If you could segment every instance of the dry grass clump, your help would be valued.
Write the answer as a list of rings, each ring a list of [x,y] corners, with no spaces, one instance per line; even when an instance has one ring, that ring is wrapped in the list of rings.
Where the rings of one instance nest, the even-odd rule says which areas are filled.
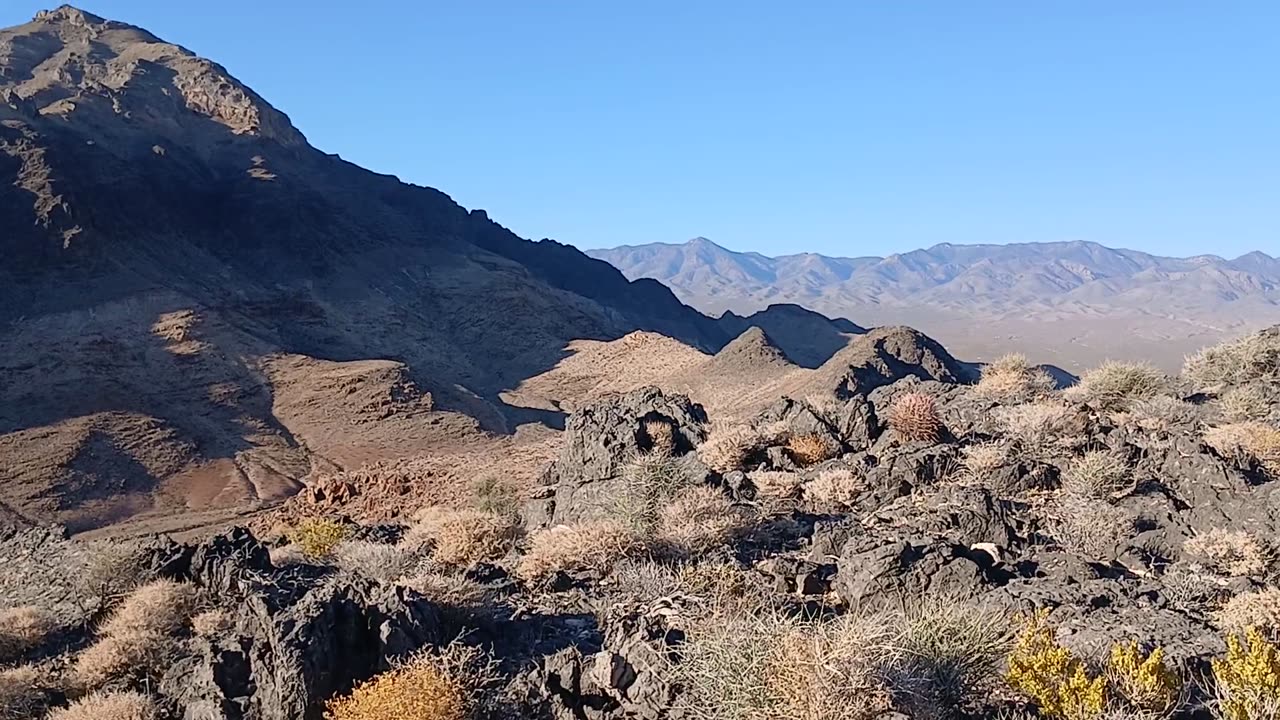
[[[489,588],[473,580],[454,574],[442,573],[425,568],[421,568],[401,578],[398,584],[413,590],[443,606],[458,608],[473,608],[490,606],[494,600],[494,592]]]
[[[610,499],[608,510],[610,516],[625,520],[641,532],[649,532],[656,522],[659,509],[681,490],[699,483],[703,480],[688,456],[677,457],[649,452],[631,457],[623,466],[621,472],[622,486]]]
[[[1161,395],[1133,403],[1127,412],[1117,414],[1116,418],[1119,423],[1126,424],[1151,433],[1168,434],[1180,427],[1193,426],[1198,422],[1200,414],[1198,407],[1181,399],[1165,395]]]
[[[647,420],[642,423],[642,430],[647,442],[650,453],[661,456],[669,456],[674,454],[676,447],[674,429],[671,423],[660,420]]]
[[[1272,478],[1280,478],[1280,429],[1259,422],[1245,422],[1225,425],[1207,429],[1204,436],[1205,443],[1222,456],[1240,464],[1255,463]]]
[[[1086,433],[1086,419],[1073,408],[1054,401],[1039,401],[1018,406],[995,408],[993,414],[1003,433],[1017,443],[1017,449],[1020,454],[1035,458],[1051,457],[1071,449],[1079,444]]]
[[[970,482],[981,483],[986,477],[1009,464],[1011,457],[1010,447],[1004,443],[992,441],[974,444],[962,448],[962,472],[965,479]]]
[[[716,423],[712,427],[707,438],[697,449],[698,456],[708,468],[720,473],[744,469],[750,457],[760,449],[765,439],[761,431],[749,425]]]
[[[1163,593],[1170,603],[1179,609],[1201,611],[1217,604],[1226,592],[1227,581],[1221,575],[1195,563],[1176,562],[1167,567],[1161,578]]]
[[[287,536],[288,540],[299,548],[307,559],[314,561],[328,561],[339,544],[350,536],[351,528],[344,524],[331,519],[319,517],[312,517],[304,519],[288,531]]]
[[[814,433],[791,436],[787,441],[786,447],[789,455],[796,464],[806,467],[823,462],[836,456],[839,452],[839,446],[829,438],[823,435]]]
[[[37,668],[29,666],[18,667],[0,670],[0,720],[24,720],[35,717],[43,707],[46,699],[42,686],[44,678]]]
[[[476,479],[471,486],[471,500],[470,505],[476,509],[505,516],[513,516],[518,514],[520,509],[520,495],[516,484],[506,477],[500,477],[495,474],[485,474]]]
[[[777,471],[755,471],[748,473],[748,478],[756,491],[756,499],[768,502],[782,502],[795,499],[799,496],[803,483],[803,479],[798,473]]]
[[[604,573],[615,563],[640,548],[642,543],[634,528],[618,520],[603,519],[570,525],[560,525],[542,530],[532,535],[528,549],[517,566],[517,575],[528,582],[539,582],[559,572],[594,571]]]
[[[922,393],[911,392],[901,395],[895,399],[890,409],[888,423],[898,438],[906,441],[921,442],[936,442],[941,435],[942,425],[935,400],[932,396]]]
[[[135,543],[99,540],[87,544],[86,553],[89,560],[80,577],[79,584],[86,593],[109,602],[125,595],[154,578],[154,572],[147,566],[146,557]]]
[[[997,678],[1014,639],[1008,614],[996,608],[949,601],[934,598],[913,609],[901,619],[902,630],[896,644],[904,657],[895,672],[898,679],[892,683],[907,697],[907,705],[916,710],[915,717],[949,717],[968,702],[984,693]]]
[[[148,633],[172,634],[180,631],[186,627],[195,607],[196,595],[194,586],[169,580],[156,580],[132,592],[108,618],[100,630],[101,635],[118,636],[137,632]]]
[[[1061,484],[1064,491],[1082,496],[1103,499],[1112,497],[1131,486],[1129,468],[1124,458],[1109,450],[1097,450],[1087,452],[1072,462],[1062,476]]]
[[[73,687],[89,690],[97,689],[116,679],[149,675],[161,669],[176,645],[174,634],[185,628],[195,608],[195,592],[192,585],[159,579],[132,592],[109,617],[100,630],[101,639],[78,655],[68,675]]]
[[[1274,418],[1280,410],[1280,385],[1269,383],[1257,382],[1230,388],[1222,394],[1218,402],[1223,417],[1230,423],[1265,422]]]
[[[486,698],[486,692],[496,681],[493,661],[477,649],[455,643],[442,651],[420,653],[396,665],[392,669],[356,686],[349,694],[333,698],[326,703],[325,720],[467,720],[484,715],[486,710],[496,710]]]
[[[837,469],[822,470],[815,479],[804,485],[804,496],[807,502],[815,508],[832,510],[850,507],[856,502],[858,495],[865,487],[864,481],[848,469]]]
[[[382,583],[392,583],[416,567],[422,556],[411,547],[366,541],[353,541],[347,540],[339,544],[334,552],[332,561],[335,566],[345,571],[364,576]]]
[[[706,486],[685,489],[658,511],[657,538],[669,548],[686,555],[700,553],[725,544],[746,524],[745,518],[737,512],[728,498],[719,489]]]
[[[1222,628],[1233,633],[1241,633],[1250,628],[1254,628],[1274,638],[1280,636],[1280,589],[1269,587],[1259,591],[1243,593],[1231,598],[1220,611],[1215,614],[1215,619]]]
[[[159,720],[160,714],[158,706],[151,697],[137,692],[113,692],[109,693],[96,693],[83,698],[62,709],[56,710],[48,715],[47,720]]]
[[[447,566],[467,567],[479,562],[497,560],[509,551],[517,535],[518,519],[514,516],[474,509],[459,509],[431,506],[419,511],[415,516],[415,523],[407,532],[402,544],[407,548],[423,547],[430,548],[432,560]]]
[[[0,663],[12,661],[27,652],[43,644],[54,629],[54,624],[47,612],[37,606],[25,606],[17,608],[0,609]]]
[[[1238,384],[1256,380],[1280,380],[1280,333],[1273,331],[1262,331],[1200,350],[1186,359],[1182,373],[1202,387],[1210,387],[1223,384]]]
[[[1049,533],[1062,545],[1083,555],[1097,559],[1107,559],[1113,557],[1118,549],[1134,535],[1135,518],[1123,509],[1098,499],[1071,493],[1061,493],[1057,499],[1053,514],[1049,519]]]
[[[1219,572],[1232,576],[1260,577],[1266,574],[1275,559],[1272,549],[1248,531],[1229,531],[1219,527],[1184,541],[1183,553],[1202,561]]]
[[[1004,402],[1025,402],[1048,394],[1056,388],[1056,383],[1048,372],[1031,364],[1025,355],[1013,353],[1001,357],[982,368],[981,377],[975,388],[975,392],[983,397]]]
[[[1077,385],[1066,390],[1064,394],[1070,399],[1085,403],[1102,411],[1121,411],[1127,409],[1135,402],[1152,398],[1167,392],[1171,386],[1170,378],[1153,366],[1145,363],[1138,363],[1109,361],[1085,373]]]
[[[224,609],[216,608],[196,614],[191,621],[192,630],[198,635],[205,637],[215,637],[230,631],[234,626],[234,621],[230,614]]]

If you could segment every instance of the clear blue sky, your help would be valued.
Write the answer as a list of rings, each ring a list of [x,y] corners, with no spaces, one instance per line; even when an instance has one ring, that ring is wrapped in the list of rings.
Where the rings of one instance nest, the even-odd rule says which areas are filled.
[[[82,0],[85,10],[138,25],[218,61],[289,115],[315,146],[375,170],[444,190],[466,207],[481,207],[524,237],[552,237],[584,247],[708,237],[732,248],[773,253],[881,254],[939,243],[1087,240],[1171,254],[1280,252],[1280,6],[1275,0],[836,1],[677,0],[613,1],[354,0]],[[4,0],[0,23],[19,23],[52,2]]]

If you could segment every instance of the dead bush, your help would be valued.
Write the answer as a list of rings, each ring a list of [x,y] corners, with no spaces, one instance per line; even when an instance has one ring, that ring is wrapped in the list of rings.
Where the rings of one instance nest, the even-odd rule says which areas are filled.
[[[1185,541],[1183,545],[1184,554],[1201,561],[1208,566],[1226,575],[1235,576],[1260,577],[1266,575],[1274,560],[1274,552],[1262,541],[1247,531],[1230,531],[1220,528],[1215,528]]]
[[[1122,411],[1128,409],[1135,402],[1156,397],[1169,391],[1172,386],[1170,378],[1153,366],[1145,363],[1138,363],[1109,361],[1084,374],[1077,385],[1067,389],[1064,394],[1073,401],[1082,402],[1102,411]]]
[[[980,380],[974,390],[979,396],[1002,402],[1027,402],[1052,392],[1056,387],[1056,382],[1046,371],[1031,364],[1025,355],[1015,353],[1006,355],[983,367]]]
[[[747,474],[748,478],[756,491],[756,499],[768,504],[780,504],[799,498],[804,479],[797,473],[777,471],[754,471]]]
[[[686,555],[701,553],[727,543],[745,524],[745,519],[733,506],[729,499],[719,489],[706,486],[685,489],[659,510],[658,539],[669,548]]]
[[[1275,419],[1280,409],[1280,384],[1256,382],[1229,388],[1220,396],[1219,405],[1223,418],[1230,423],[1265,422]]]
[[[333,554],[333,564],[344,571],[363,576],[385,584],[390,584],[415,568],[422,559],[422,554],[415,551],[412,547],[366,541],[355,541],[347,540],[339,544]]]
[[[937,442],[943,429],[934,397],[922,393],[911,392],[902,394],[894,400],[891,406],[888,422],[897,437],[905,441],[918,442]]]
[[[13,661],[29,651],[42,645],[54,629],[54,622],[47,612],[37,606],[25,606],[17,608],[0,609],[0,663]]]
[[[22,666],[0,670],[0,720],[27,720],[38,716],[39,711],[43,709],[46,699],[46,694],[43,687],[45,678],[39,670],[32,666]]]
[[[539,531],[530,538],[529,547],[517,566],[517,575],[529,582],[539,582],[559,572],[591,571],[605,573],[618,561],[642,548],[643,544],[633,527],[617,520],[604,519],[569,525],[559,525]]]
[[[1171,604],[1180,609],[1200,611],[1217,604],[1227,593],[1227,581],[1220,575],[1196,563],[1176,562],[1167,567],[1161,578],[1164,594]]]
[[[729,424],[717,423],[712,426],[707,438],[697,449],[698,456],[707,467],[716,472],[723,473],[735,470],[742,470],[751,456],[760,450],[764,441],[764,435],[757,429],[745,424]]]
[[[69,707],[53,711],[46,720],[159,720],[160,714],[158,706],[151,697],[137,692],[94,693],[74,702]]]
[[[518,489],[515,484],[508,479],[501,478],[492,474],[486,474],[478,478],[472,485],[472,500],[471,504],[475,509],[503,516],[517,516],[520,509],[520,498]]]
[[[1200,418],[1200,411],[1197,406],[1178,398],[1165,395],[1134,402],[1127,412],[1118,414],[1119,424],[1125,424],[1155,435],[1167,435],[1179,428],[1195,426]]]
[[[415,516],[416,522],[407,532],[402,545],[407,549],[429,548],[432,560],[444,566],[468,567],[477,563],[501,558],[510,550],[517,534],[518,519],[512,516],[472,509],[459,509],[431,506],[418,512]]]
[[[1112,559],[1134,534],[1135,518],[1127,511],[1101,500],[1071,493],[1060,493],[1048,522],[1050,534],[1063,546],[1089,558],[1100,559]]]
[[[1205,443],[1223,457],[1241,465],[1255,464],[1272,478],[1280,478],[1280,430],[1262,423],[1248,422],[1230,424],[1207,429],[1204,436]]]
[[[1061,482],[1063,491],[1082,496],[1103,499],[1111,498],[1131,486],[1129,468],[1124,458],[1111,451],[1105,450],[1088,451],[1072,462],[1063,474]]]
[[[989,476],[1008,465],[1011,461],[1011,450],[1007,444],[995,441],[990,441],[967,446],[962,449],[962,478],[967,482],[973,484],[987,485]]]
[[[1203,389],[1226,384],[1230,385],[1259,380],[1280,380],[1280,334],[1272,330],[1266,330],[1203,349],[1187,358],[1182,373]]]
[[[98,689],[113,681],[146,679],[158,674],[172,657],[176,644],[173,637],[159,633],[137,630],[106,636],[80,653],[75,659],[66,677],[73,688],[83,691]]]
[[[194,586],[169,580],[156,580],[139,588],[128,595],[102,626],[100,633],[106,636],[118,636],[135,633],[168,635],[179,632],[186,627],[195,608],[196,595]]]
[[[823,435],[814,433],[791,436],[787,441],[786,447],[789,455],[794,462],[802,467],[806,467],[820,463],[835,457],[839,452],[839,446],[829,438]]]
[[[850,470],[839,468],[821,471],[815,479],[804,485],[803,489],[805,500],[816,509],[831,511],[854,506],[859,493],[865,489],[865,484],[862,479]]]
[[[671,423],[661,420],[646,420],[642,425],[642,430],[648,444],[649,452],[659,456],[670,456],[674,454],[676,449],[675,432]]]
[[[213,638],[226,633],[234,628],[234,620],[227,611],[220,608],[216,608],[199,613],[192,618],[191,625],[194,632],[200,636]]]
[[[1086,419],[1073,408],[1054,401],[1041,401],[1017,406],[996,408],[993,414],[1003,433],[1016,442],[1016,451],[1019,455],[1033,459],[1047,459],[1067,452],[1080,445],[1087,433]]]
[[[147,565],[145,555],[136,543],[100,540],[88,543],[86,547],[87,564],[80,576],[80,588],[88,595],[102,599],[107,605],[154,578],[155,574]]]
[[[1280,637],[1280,589],[1268,587],[1258,591],[1242,593],[1231,598],[1220,611],[1215,614],[1215,620],[1225,631],[1240,635],[1250,628],[1256,629],[1274,638]]]

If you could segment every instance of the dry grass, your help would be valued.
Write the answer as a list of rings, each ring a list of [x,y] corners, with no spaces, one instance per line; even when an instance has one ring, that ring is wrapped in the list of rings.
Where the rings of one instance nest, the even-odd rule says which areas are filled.
[[[1082,496],[1103,499],[1110,498],[1131,487],[1129,468],[1125,460],[1116,453],[1106,450],[1097,450],[1087,452],[1072,462],[1062,476],[1062,490]]]
[[[720,473],[744,469],[747,462],[761,447],[765,440],[764,435],[756,428],[743,424],[729,424],[717,423],[712,426],[707,438],[697,449],[698,456],[708,468]]]
[[[866,488],[863,479],[846,469],[831,469],[820,472],[816,478],[805,485],[803,489],[806,501],[815,509],[837,510],[854,506],[859,493]]]
[[[1262,331],[1200,350],[1186,359],[1182,373],[1203,388],[1227,384],[1238,384],[1258,380],[1280,380],[1280,334],[1272,331]]]
[[[1217,604],[1226,592],[1227,581],[1219,574],[1211,571],[1196,563],[1176,562],[1167,567],[1161,578],[1163,593],[1174,606],[1185,611],[1190,610],[1201,611]]]
[[[1242,633],[1250,628],[1254,628],[1273,638],[1280,637],[1280,589],[1269,587],[1259,591],[1243,593],[1230,599],[1220,611],[1215,614],[1215,620],[1224,630],[1234,633]]]
[[[986,478],[1007,465],[1011,460],[1011,453],[1008,444],[993,441],[975,444],[963,448],[962,469],[963,475],[966,481],[974,483],[983,484]]]
[[[1222,394],[1219,400],[1219,405],[1223,418],[1231,423],[1264,422],[1271,420],[1280,412],[1280,385],[1269,383],[1256,382],[1231,388]]]
[[[0,670],[0,720],[25,720],[36,717],[38,713],[44,706],[46,696],[43,687],[45,678],[37,668],[29,666],[18,667]]]
[[[89,542],[87,549],[88,563],[83,570],[79,583],[82,589],[89,595],[101,598],[109,602],[126,594],[154,578],[154,574],[146,563],[146,557],[136,544],[129,542],[104,541]]]
[[[642,425],[642,430],[650,453],[661,456],[670,456],[675,453],[676,447],[674,429],[670,422],[659,420],[647,420]]]
[[[1200,419],[1199,407],[1178,398],[1162,395],[1133,403],[1127,412],[1115,414],[1119,424],[1125,424],[1153,434],[1166,435],[1181,427],[1194,426]]]
[[[756,498],[767,503],[772,502],[784,502],[797,499],[800,494],[803,479],[798,473],[777,471],[754,471],[748,474],[748,478],[756,490]]]
[[[1272,549],[1252,534],[1245,531],[1228,531],[1219,527],[1184,541],[1183,552],[1220,572],[1230,576],[1260,577],[1266,575],[1275,559]]]
[[[1168,392],[1171,387],[1171,379],[1155,367],[1145,363],[1137,363],[1109,361],[1084,374],[1077,385],[1064,391],[1064,395],[1073,401],[1082,402],[1102,411],[1122,411],[1128,409],[1135,402],[1152,398]]]
[[[1204,437],[1205,443],[1223,457],[1243,465],[1256,463],[1266,474],[1273,478],[1280,478],[1280,429],[1262,423],[1249,422],[1224,425],[1206,430]]]
[[[979,396],[1002,402],[1022,403],[1047,395],[1056,388],[1056,383],[1048,372],[1031,364],[1025,355],[1015,353],[1006,355],[983,367],[980,380],[974,390]]]
[[[894,400],[890,409],[888,421],[889,425],[897,437],[905,441],[918,442],[937,442],[941,434],[942,426],[935,399],[927,394],[911,392],[900,395]]]
[[[610,499],[607,510],[609,515],[623,520],[635,527],[638,532],[650,532],[656,522],[659,509],[682,489],[701,483],[705,472],[696,466],[688,456],[677,457],[649,452],[631,457],[623,466],[621,471],[622,487]]]
[[[158,633],[136,631],[117,635],[106,636],[79,654],[70,668],[67,678],[72,686],[81,690],[92,690],[100,688],[111,682],[126,678],[136,678],[149,675],[162,668],[174,650],[175,642],[172,637]]]
[[[1026,457],[1037,458],[1053,457],[1078,446],[1087,433],[1086,419],[1075,409],[1053,401],[1042,401],[1011,407],[996,408],[993,414],[1003,433],[1016,442],[1018,453]]]
[[[194,586],[169,580],[157,580],[141,587],[130,594],[108,618],[99,631],[104,636],[118,636],[135,633],[173,634],[185,628],[195,608],[196,595]]]
[[[13,661],[27,652],[43,644],[54,629],[54,624],[47,612],[37,606],[25,606],[17,608],[0,609],[0,663]]]
[[[836,443],[826,436],[814,433],[791,436],[787,441],[786,447],[789,455],[794,462],[802,467],[806,467],[820,463],[835,457],[839,452],[840,448]]]
[[[458,575],[441,573],[424,567],[407,575],[399,581],[399,584],[415,591],[441,605],[460,608],[482,607],[491,605],[494,599],[493,591],[477,582]]]
[[[1049,523],[1049,532],[1063,546],[1090,558],[1099,559],[1109,559],[1114,557],[1118,549],[1123,547],[1134,534],[1135,518],[1126,511],[1097,499],[1070,493],[1061,493],[1058,498]]]
[[[415,516],[415,524],[409,529],[402,544],[407,548],[429,547],[433,561],[446,566],[467,567],[479,562],[497,560],[508,553],[517,535],[518,519],[513,516],[473,509],[456,509],[433,506],[419,511]]]
[[[746,524],[745,519],[733,506],[729,499],[719,489],[707,486],[685,489],[673,498],[671,502],[659,510],[657,530],[658,539],[668,548],[686,555],[692,555],[704,552],[727,543]]]
[[[896,644],[903,656],[892,683],[906,699],[918,718],[947,718],[992,687],[1013,644],[1012,624],[1008,614],[996,608],[936,598],[926,600],[899,619],[902,629]]]
[[[404,546],[366,541],[348,541],[339,544],[333,554],[333,564],[344,571],[360,575],[387,584],[392,583],[414,569],[423,557],[409,545]]]
[[[532,535],[528,550],[517,565],[517,575],[528,582],[542,581],[558,572],[594,571],[603,573],[608,571],[614,563],[641,548],[643,544],[631,526],[616,520],[597,520],[571,525],[560,525],[542,530]]]
[[[234,620],[227,611],[219,608],[205,611],[195,615],[191,621],[192,630],[198,635],[205,637],[216,637],[230,631],[234,626]]]
[[[95,693],[72,703],[69,707],[54,711],[48,715],[47,720],[159,720],[160,714],[158,706],[151,697],[137,692]]]

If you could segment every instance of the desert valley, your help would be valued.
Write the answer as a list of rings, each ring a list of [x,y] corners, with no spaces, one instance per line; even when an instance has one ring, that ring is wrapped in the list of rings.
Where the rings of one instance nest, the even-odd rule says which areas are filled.
[[[65,6],[0,32],[0,599],[0,720],[617,720],[1276,719],[1280,708],[1280,262],[1269,254],[1170,258],[1082,243],[939,247],[876,258],[734,253],[706,240],[584,251],[552,240],[530,241],[439,191],[373,172],[313,147],[291,119],[216,63],[137,27]]]

